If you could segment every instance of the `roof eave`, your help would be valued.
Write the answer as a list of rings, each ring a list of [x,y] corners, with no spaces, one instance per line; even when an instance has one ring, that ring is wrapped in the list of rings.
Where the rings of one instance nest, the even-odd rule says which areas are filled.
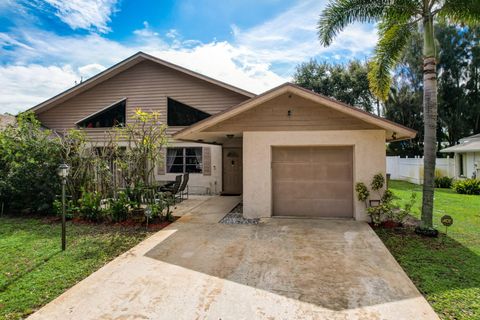
[[[389,142],[412,139],[416,136],[417,131],[359,109],[327,97],[290,83],[285,83],[279,86],[241,103],[202,121],[181,130],[173,135],[173,138],[180,140],[185,139],[189,139],[188,135],[201,131],[205,129],[237,115],[260,104],[287,92],[296,93],[305,98],[317,101],[344,113],[347,113],[369,123],[376,125],[386,130],[390,130],[395,133],[395,137],[385,140]]]

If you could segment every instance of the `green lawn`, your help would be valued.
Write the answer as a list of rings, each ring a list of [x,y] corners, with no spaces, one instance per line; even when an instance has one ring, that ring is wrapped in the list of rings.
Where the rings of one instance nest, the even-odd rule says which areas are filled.
[[[67,223],[67,249],[64,253],[60,249],[60,224],[29,218],[8,218],[2,217],[0,221],[0,319],[15,319],[22,318],[44,305],[115,257],[132,247],[146,237],[148,233],[143,229],[138,229],[113,226],[97,225],[83,225]]]
[[[403,234],[381,229],[376,229],[377,233],[403,268],[430,303],[442,319],[480,319],[480,196],[458,194],[448,189],[435,189],[434,225],[442,232],[439,238],[426,238],[420,237],[411,232]],[[421,203],[421,187],[406,182],[392,181],[390,187],[398,198],[397,203],[408,200],[412,191],[418,192],[417,203],[414,214],[419,218]],[[440,217],[445,214],[449,214],[454,218],[454,225],[448,229],[448,236],[445,236],[445,229],[440,222]]]

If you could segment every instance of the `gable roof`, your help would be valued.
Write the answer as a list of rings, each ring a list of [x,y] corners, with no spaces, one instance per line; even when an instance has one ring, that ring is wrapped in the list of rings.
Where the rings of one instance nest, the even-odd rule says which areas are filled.
[[[173,138],[181,140],[188,140],[191,135],[198,133],[221,122],[253,108],[267,101],[286,93],[291,93],[310,100],[356,118],[377,126],[391,133],[390,136],[386,136],[386,141],[396,141],[414,138],[416,135],[416,131],[394,122],[383,118],[336,100],[311,91],[294,84],[287,82],[237,105],[227,109],[215,115],[186,128],[174,134]]]
[[[217,80],[196,72],[166,61],[142,52],[139,52],[101,72],[85,81],[78,84],[29,109],[26,111],[43,112],[93,87],[134,66],[143,61],[150,61],[166,67],[183,73],[218,86],[237,93],[250,98],[255,96],[255,94],[221,81]]]
[[[479,152],[480,150],[480,134],[476,134],[471,136],[463,138],[459,140],[459,144],[440,150],[440,152],[446,153],[455,152],[453,153],[470,152]]]

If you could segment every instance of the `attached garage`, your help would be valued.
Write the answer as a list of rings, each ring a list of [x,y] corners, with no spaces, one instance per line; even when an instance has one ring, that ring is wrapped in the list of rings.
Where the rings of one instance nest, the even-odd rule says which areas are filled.
[[[305,146],[303,147],[272,147],[272,186],[273,216],[319,217],[326,218],[353,218],[353,147],[329,147]]]
[[[386,142],[409,139],[415,137],[416,132],[405,127],[374,115],[296,86],[287,83],[185,129],[174,135],[175,139],[221,144],[224,149],[234,144],[241,146],[243,162],[242,177],[243,215],[248,218],[282,217],[334,218],[368,220],[365,210],[365,204],[356,199],[354,187],[357,182],[368,183],[376,173],[386,174]],[[223,168],[224,175],[228,173],[228,168]],[[224,165],[229,166],[230,162],[226,161]]]

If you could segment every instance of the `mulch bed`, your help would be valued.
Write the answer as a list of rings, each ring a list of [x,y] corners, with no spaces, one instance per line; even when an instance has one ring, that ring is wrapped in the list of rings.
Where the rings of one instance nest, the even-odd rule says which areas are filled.
[[[67,221],[71,221],[73,224],[92,225],[98,225],[119,227],[130,228],[146,228],[146,222],[139,222],[133,219],[129,219],[125,221],[119,222],[108,222],[104,221],[98,222],[86,220],[78,217],[74,217],[73,219],[67,219]],[[148,226],[148,231],[157,231],[162,229],[166,227],[177,220],[180,217],[174,216],[172,221],[163,221],[156,219],[149,221]],[[57,223],[61,222],[61,217],[55,216],[50,216],[41,218],[46,223]]]

